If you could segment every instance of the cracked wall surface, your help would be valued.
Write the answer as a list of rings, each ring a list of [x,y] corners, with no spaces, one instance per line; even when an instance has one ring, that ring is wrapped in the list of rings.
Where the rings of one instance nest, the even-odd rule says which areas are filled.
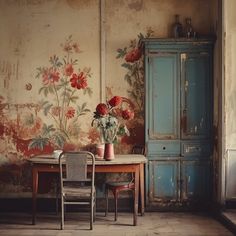
[[[144,111],[143,94],[144,83],[142,59],[138,46],[138,42],[141,36],[148,37],[172,37],[172,26],[174,22],[174,15],[179,13],[181,23],[185,26],[185,18],[191,17],[194,30],[201,36],[211,35],[215,33],[214,1],[196,0],[127,0],[106,0],[102,1],[92,0],[0,0],[0,110],[0,187],[3,194],[15,192],[27,192],[31,190],[30,173],[30,168],[26,160],[35,154],[42,152],[38,149],[30,149],[29,145],[34,137],[41,137],[45,130],[52,132],[52,126],[55,131],[59,108],[56,104],[58,98],[55,92],[61,92],[59,87],[53,89],[49,85],[52,80],[56,83],[59,79],[70,75],[70,66],[66,67],[63,63],[72,64],[74,72],[81,78],[86,78],[91,94],[82,90],[76,91],[74,98],[75,102],[70,104],[65,112],[66,118],[59,124],[66,126],[67,137],[71,138],[64,143],[64,148],[71,149],[85,147],[96,144],[99,138],[97,132],[90,126],[96,106],[100,100],[100,91],[101,81],[105,80],[105,89],[107,100],[115,95],[125,97],[135,111],[135,119],[128,124],[131,133],[130,137],[124,137],[116,147],[116,151],[120,153],[129,153],[133,144],[144,144]],[[105,66],[104,78],[101,78],[100,6],[100,2],[104,3],[104,50],[103,54]],[[129,67],[123,63],[133,64],[137,63],[133,84],[127,81],[130,75]],[[235,50],[235,27],[230,31],[231,35],[228,43],[230,50]],[[68,125],[74,120],[78,110],[85,109],[82,104],[86,104],[86,113],[75,121],[76,125]],[[44,153],[51,153],[56,146],[54,142],[43,147]],[[234,98],[234,86],[229,85],[229,98]],[[227,69],[232,81],[235,76],[235,69]],[[227,109],[231,110],[234,105],[233,99],[229,99]],[[233,119],[234,113],[231,112],[228,121],[234,128]],[[54,70],[50,67],[59,61],[64,67],[57,64],[58,68]],[[231,139],[234,134],[233,129],[228,129],[228,135]],[[235,56],[231,54],[228,58],[230,64]],[[124,52],[122,56],[118,56],[120,52]],[[136,96],[129,96],[133,92]]]

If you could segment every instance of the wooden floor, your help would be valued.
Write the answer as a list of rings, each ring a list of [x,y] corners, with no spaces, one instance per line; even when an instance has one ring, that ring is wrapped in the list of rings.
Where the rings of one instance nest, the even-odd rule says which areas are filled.
[[[113,222],[114,217],[113,213],[109,213],[108,217],[104,217],[104,213],[97,213],[96,221],[94,224],[94,228],[91,232],[89,229],[88,213],[67,213],[67,218],[65,222],[65,230],[60,230],[60,221],[59,217],[52,213],[39,214],[37,218],[37,225],[31,225],[31,214],[9,213],[0,213],[0,236],[30,236],[28,235],[36,236],[50,236],[54,235],[59,236],[73,236],[77,235],[88,236],[155,236],[229,236],[234,235],[224,227],[221,223],[204,213],[176,213],[146,212],[144,216],[138,216],[138,226],[132,226],[133,219],[131,213],[119,213],[117,222]]]

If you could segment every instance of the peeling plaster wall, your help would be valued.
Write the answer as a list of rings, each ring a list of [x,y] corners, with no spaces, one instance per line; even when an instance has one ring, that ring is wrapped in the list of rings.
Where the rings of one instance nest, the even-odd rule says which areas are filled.
[[[201,36],[215,34],[215,0],[131,0],[0,0],[0,97],[0,168],[4,168],[0,173],[0,187],[3,194],[7,192],[25,192],[30,191],[30,168],[26,166],[21,167],[22,163],[32,155],[41,151],[29,150],[28,146],[32,138],[41,134],[43,124],[55,125],[55,121],[44,114],[46,110],[41,109],[40,104],[43,99],[55,104],[56,98],[50,90],[45,97],[45,88],[39,93],[40,88],[48,86],[44,72],[37,78],[38,68],[44,71],[50,64],[49,59],[55,55],[62,61],[68,59],[65,48],[65,43],[72,34],[72,40],[76,43],[76,47],[72,48],[73,54],[70,54],[70,58],[77,59],[77,64],[73,66],[77,73],[90,71],[87,77],[88,85],[92,92],[91,96],[78,90],[75,106],[81,106],[84,102],[90,111],[76,121],[77,129],[73,127],[69,130],[73,147],[79,147],[97,143],[98,137],[91,127],[92,113],[100,100],[100,91],[101,81],[105,80],[107,98],[117,95],[127,97],[135,111],[141,115],[136,117],[129,125],[131,136],[122,140],[121,144],[116,147],[117,152],[129,152],[132,144],[144,142],[144,116],[141,114],[144,108],[142,101],[144,94],[139,94],[137,98],[130,97],[129,91],[142,91],[144,81],[143,76],[142,59],[138,52],[133,60],[139,61],[139,87],[129,84],[125,78],[128,72],[122,64],[127,62],[127,54],[138,47],[138,35],[146,35],[151,32],[150,37],[171,37],[171,27],[174,22],[174,15],[179,13],[181,24],[185,25],[184,21],[185,17],[191,17],[194,30]],[[100,58],[100,2],[105,2],[104,11],[105,47],[105,69],[104,78],[100,78],[101,63]],[[118,54],[117,50],[126,48],[126,53],[121,57],[117,58]],[[47,146],[43,152],[51,152],[54,146]],[[65,73],[60,66],[60,78]],[[68,119],[73,116],[73,109],[68,115]],[[57,80],[57,74],[54,74],[53,80]],[[74,53],[77,48],[80,53]],[[11,164],[9,168],[4,165]],[[67,147],[72,147],[70,142]],[[13,169],[12,165],[16,165]]]
[[[226,0],[225,3],[225,33],[226,31],[225,40],[225,111],[226,125],[225,129],[226,135],[226,149],[236,149],[236,125],[235,121],[236,113],[236,81],[235,83],[236,75],[236,16],[234,10],[236,7],[236,0]]]
[[[178,1],[174,0],[118,0],[106,1],[106,33],[107,39],[106,46],[107,55],[106,66],[107,70],[106,71],[107,85],[115,87],[119,93],[126,95],[126,92],[122,83],[125,71],[125,69],[119,66],[124,62],[120,60],[115,60],[117,54],[116,51],[119,48],[128,47],[131,40],[137,39],[137,35],[141,33],[145,35],[148,29],[150,28],[154,31],[153,36],[159,38],[172,36],[172,25],[175,19],[174,17],[175,13],[180,15],[180,21],[184,27],[185,25],[185,18],[191,17],[194,30],[200,35],[205,35],[214,34],[214,17],[212,7],[214,8],[213,1],[195,0],[182,0]]]

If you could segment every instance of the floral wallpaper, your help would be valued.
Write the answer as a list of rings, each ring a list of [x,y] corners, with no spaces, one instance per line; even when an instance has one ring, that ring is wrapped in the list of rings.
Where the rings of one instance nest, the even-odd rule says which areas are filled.
[[[143,52],[142,39],[152,37],[154,36],[154,31],[149,27],[145,34],[139,33],[135,39],[130,40],[130,43],[126,47],[117,49],[117,54],[116,58],[121,62],[121,67],[125,68],[124,80],[127,84],[127,90],[128,98],[134,110],[135,115],[134,119],[130,125],[130,131],[132,135],[130,137],[124,136],[122,140],[126,143],[133,145],[137,144],[144,145],[145,141],[144,142],[145,137],[144,130],[144,118],[145,114],[144,105],[145,99],[144,88],[145,84],[144,77],[144,63]]]
[[[36,79],[40,79],[42,82],[42,86],[39,90],[39,95],[43,96],[38,105],[38,111],[42,110],[44,116],[50,117],[50,121],[48,123],[42,122],[37,125],[41,128],[39,133],[32,140],[29,145],[29,149],[38,148],[42,150],[44,149],[46,145],[50,145],[57,149],[63,149],[66,143],[72,144],[77,143],[81,134],[80,129],[80,117],[91,111],[87,107],[87,102],[81,103],[79,98],[87,93],[91,98],[92,91],[88,84],[91,83],[91,68],[89,67],[79,68],[79,55],[81,52],[78,42],[73,41],[72,36],[69,36],[63,44],[61,44],[61,47],[64,52],[64,57],[60,58],[56,55],[50,57],[48,65],[39,67],[37,69]],[[35,122],[38,118],[31,115],[31,122]]]
[[[0,186],[7,192],[30,191],[31,187],[29,164],[25,160],[36,154],[50,153],[55,149],[73,150],[82,148],[94,151],[95,146],[100,140],[100,135],[98,130],[92,126],[87,129],[82,131],[81,126],[81,120],[85,115],[93,116],[91,109],[86,102],[81,102],[81,98],[86,95],[92,99],[93,90],[90,86],[93,82],[92,68],[88,65],[82,68],[80,66],[81,49],[79,43],[70,34],[60,46],[62,52],[62,56],[54,55],[50,57],[45,65],[39,65],[35,70],[35,79],[40,81],[41,87],[39,87],[37,96],[38,102],[21,105],[17,104],[13,104],[9,105],[1,95],[0,100],[0,139],[2,143],[1,161]],[[142,144],[144,141],[144,91],[139,88],[144,88],[144,73],[142,51],[142,46],[141,42],[142,38],[151,36],[152,32],[150,29],[146,35],[139,34],[137,39],[131,40],[129,45],[122,49],[117,49],[117,55],[115,57],[120,60],[121,66],[127,70],[123,80],[129,85],[128,94],[128,98],[122,98],[134,111],[134,119],[126,123],[130,132],[130,136],[123,136],[115,146],[116,152],[125,153],[129,152],[133,144]],[[52,191],[50,185],[54,182],[53,178],[49,176],[46,181],[43,191]],[[25,84],[25,90],[30,91],[34,85],[33,82]],[[86,136],[88,141],[87,145],[79,142],[80,138]],[[114,92],[107,87],[107,98],[111,97]],[[17,182],[18,188],[13,187]],[[9,146],[13,149],[9,152]],[[11,144],[6,146],[7,142]],[[11,116],[7,115],[11,112]]]
[[[87,95],[91,97],[92,91],[89,85],[92,79],[92,73],[90,67],[79,68],[79,58],[81,51],[78,42],[73,40],[71,34],[60,46],[64,54],[62,58],[56,55],[50,57],[47,65],[39,66],[35,71],[35,79],[41,81],[41,86],[36,95],[38,98],[38,103],[16,104],[12,104],[8,103],[6,98],[0,96],[0,171],[0,187],[3,192],[11,192],[30,191],[31,187],[31,177],[30,167],[26,160],[35,154],[50,153],[55,149],[73,150],[77,148],[81,148],[82,144],[78,140],[86,133],[81,131],[80,125],[81,117],[91,112],[86,102],[80,102],[81,97]],[[25,85],[25,90],[30,91],[34,85],[33,81]]]
[[[154,37],[167,37],[177,9],[181,17],[186,16],[186,12],[193,17],[194,27],[200,32],[205,33],[214,28],[212,19],[208,17],[210,6],[203,1],[190,0],[186,5],[180,4],[176,5],[175,1],[150,0],[142,1],[121,1],[110,0],[104,1],[104,21],[101,22],[100,13],[101,2],[93,0],[67,1],[34,1],[16,0],[14,1],[0,1],[1,48],[0,63],[0,194],[31,192],[31,169],[27,160],[36,154],[51,153],[55,148],[68,150],[81,149],[93,150],[95,144],[99,142],[99,134],[96,128],[91,126],[93,112],[100,101],[101,80],[100,75],[101,52],[100,43],[101,23],[105,32],[106,93],[107,101],[115,96],[125,97],[134,112],[134,119],[125,122],[131,136],[123,136],[115,146],[115,152],[120,153],[129,153],[133,144],[144,144],[144,70],[141,38],[146,37]],[[42,176],[44,185],[40,187],[43,192],[51,191],[51,176]],[[196,15],[196,9],[201,9],[200,14]],[[105,179],[101,178],[99,182],[103,183]]]

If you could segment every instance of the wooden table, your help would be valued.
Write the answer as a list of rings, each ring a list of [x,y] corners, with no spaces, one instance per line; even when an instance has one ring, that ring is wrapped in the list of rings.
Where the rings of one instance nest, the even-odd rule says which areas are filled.
[[[144,155],[130,154],[125,155],[116,155],[114,160],[110,161],[100,160],[96,160],[95,165],[95,173],[134,173],[134,182],[135,186],[134,195],[134,204],[133,221],[133,225],[137,225],[138,206],[139,200],[140,195],[141,209],[141,215],[145,214],[144,213],[144,164],[146,163],[146,159]],[[37,198],[39,177],[39,173],[59,172],[59,166],[58,159],[54,158],[50,155],[41,155],[33,157],[29,160],[32,164],[32,224],[35,224],[36,220],[36,204]],[[140,192],[138,191],[140,187]]]

